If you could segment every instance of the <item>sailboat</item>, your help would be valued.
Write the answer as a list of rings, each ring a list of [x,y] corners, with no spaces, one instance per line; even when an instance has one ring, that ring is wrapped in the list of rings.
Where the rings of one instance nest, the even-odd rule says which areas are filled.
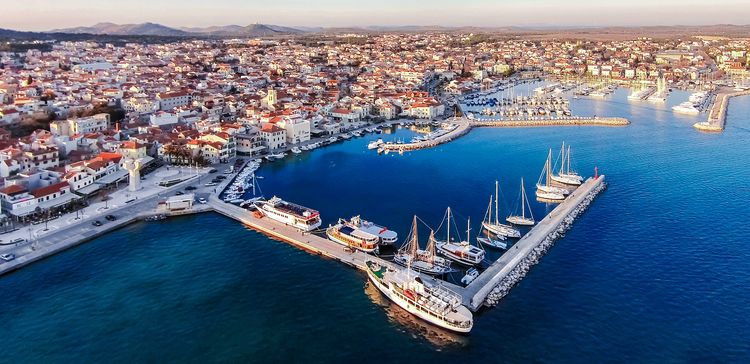
[[[555,187],[551,185],[551,178],[552,174],[551,167],[552,151],[550,150],[546,162],[539,179],[536,185],[537,189],[536,194],[537,198],[546,201],[561,201],[565,199],[565,195],[569,193],[566,189]]]
[[[503,249],[508,249],[507,237],[501,235],[495,236],[486,228],[482,227],[477,237],[477,242],[482,246],[489,246],[494,248]],[[491,213],[492,200],[492,196],[490,196],[488,207],[485,217],[485,220],[488,220]],[[481,233],[484,232],[484,234]]]
[[[551,180],[565,185],[579,186],[583,183],[583,178],[575,172],[570,170],[570,147],[569,145],[566,153],[565,144],[564,141],[561,150],[560,168],[558,173],[551,176]]]
[[[499,189],[499,183],[500,182],[496,181],[495,202],[495,217],[494,224],[491,220],[491,203],[490,206],[490,210],[482,224],[485,229],[499,236],[502,236],[514,238],[520,238],[521,234],[519,230],[509,225],[504,224],[500,223],[499,218],[499,207],[498,203]]]
[[[261,190],[259,193],[260,187],[257,182],[255,173],[253,173],[252,176],[251,188],[252,188],[252,197],[248,199],[243,201],[239,206],[241,207],[250,206],[256,202],[263,199],[262,192]],[[262,178],[264,177],[259,177]]]
[[[417,231],[417,218],[415,214],[413,221],[410,237],[394,256],[394,262],[403,266],[409,266],[416,271],[431,275],[442,275],[456,271],[450,267],[451,263],[450,261],[437,255],[435,245],[434,232],[431,231],[428,244],[425,250],[419,249],[419,245]]]
[[[524,181],[521,177],[521,199],[520,203],[521,207],[521,215],[511,215],[506,218],[506,221],[512,224],[518,225],[529,226],[533,226],[535,223],[532,212],[531,207],[528,201],[525,190]],[[528,207],[529,213],[529,217],[526,216],[526,207]]]
[[[447,209],[447,237],[446,241],[434,241],[434,235],[430,237],[434,242],[438,252],[449,259],[465,265],[472,266],[480,264],[484,258],[485,252],[482,248],[471,245],[469,239],[470,225],[470,221],[467,221],[467,240],[458,242],[452,242],[450,239],[450,215],[450,208]]]

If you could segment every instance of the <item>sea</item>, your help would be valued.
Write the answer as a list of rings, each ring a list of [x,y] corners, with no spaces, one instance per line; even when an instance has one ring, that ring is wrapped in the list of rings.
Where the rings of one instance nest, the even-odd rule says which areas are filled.
[[[518,209],[520,181],[523,176],[537,221],[555,206],[534,201],[533,190],[550,148],[556,156],[563,142],[571,146],[572,167],[584,175],[605,174],[609,186],[517,286],[495,307],[478,311],[471,335],[457,336],[422,323],[386,300],[359,271],[267,237],[214,212],[130,225],[0,278],[0,363],[124,362],[373,363],[427,362],[432,363],[748,363],[750,357],[750,96],[730,101],[726,131],[715,135],[698,132],[691,125],[706,118],[674,114],[670,107],[688,99],[690,92],[673,91],[666,104],[627,101],[628,89],[619,89],[605,100],[575,99],[570,103],[573,114],[627,117],[632,123],[626,127],[479,128],[452,142],[433,149],[381,155],[365,147],[372,139],[409,140],[417,132],[401,127],[380,135],[371,134],[263,165],[257,172],[261,192],[320,210],[325,225],[357,215],[397,231],[403,241],[415,214],[420,218],[419,235],[424,246],[429,230],[438,228],[448,206],[454,211],[454,234],[475,239],[497,179],[501,190],[501,217]],[[489,261],[502,253],[488,250]]]

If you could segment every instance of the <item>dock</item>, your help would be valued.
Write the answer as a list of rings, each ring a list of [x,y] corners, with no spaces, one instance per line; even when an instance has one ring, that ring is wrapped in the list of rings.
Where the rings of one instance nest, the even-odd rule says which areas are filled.
[[[714,102],[709,109],[707,121],[695,123],[693,126],[700,131],[709,132],[721,132],[725,129],[726,119],[726,115],[730,99],[737,96],[741,96],[750,95],[750,90],[739,91],[735,91],[731,89],[725,89],[718,92]]]
[[[565,117],[563,118],[546,118],[524,119],[492,120],[472,120],[471,125],[475,127],[531,127],[554,126],[626,126],[630,124],[629,119],[618,117]]]
[[[588,207],[588,205],[605,186],[605,175],[595,178],[589,178],[551,212],[536,225],[487,269],[463,290],[464,304],[474,312],[484,305],[494,305],[522,278],[529,269],[564,231],[568,229],[576,217]]]
[[[383,151],[396,152],[400,152],[431,148],[441,144],[446,143],[466,134],[472,129],[469,121],[465,119],[456,119],[453,123],[458,126],[455,129],[434,139],[408,143],[387,143],[382,145],[381,147]]]

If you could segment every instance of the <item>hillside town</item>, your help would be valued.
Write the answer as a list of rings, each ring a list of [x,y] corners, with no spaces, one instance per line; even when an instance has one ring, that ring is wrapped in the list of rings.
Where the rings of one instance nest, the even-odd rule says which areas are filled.
[[[192,40],[163,44],[102,44],[94,42],[57,42],[50,51],[29,50],[23,53],[0,52],[0,194],[5,225],[35,220],[75,209],[92,197],[108,193],[129,177],[122,164],[136,159],[145,173],[165,164],[205,166],[227,162],[240,155],[254,157],[287,150],[319,138],[334,136],[373,123],[404,118],[435,120],[452,114],[455,97],[507,83],[509,78],[532,75],[581,80],[607,80],[613,82],[654,82],[661,78],[673,85],[689,86],[734,77],[746,79],[749,73],[748,40],[693,38],[685,40],[656,40],[644,38],[628,41],[554,41],[499,40],[472,34],[420,34],[346,35],[323,40],[268,39],[236,40]]]

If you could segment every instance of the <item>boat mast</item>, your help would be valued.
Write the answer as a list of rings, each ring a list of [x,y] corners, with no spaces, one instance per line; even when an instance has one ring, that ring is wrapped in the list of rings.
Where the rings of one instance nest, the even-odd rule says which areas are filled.
[[[522,176],[521,181],[521,191],[522,197],[521,195],[522,201],[521,200],[522,205],[522,218],[526,219],[525,218],[525,194],[524,181]]]
[[[415,214],[413,218],[412,233],[412,238],[410,242],[410,255],[412,258],[416,257],[417,252],[419,243],[418,241],[417,230],[417,218]]]
[[[496,182],[495,201],[495,224],[497,224],[499,223],[498,214],[498,209],[499,183],[497,179]]]
[[[548,158],[546,162],[546,185],[548,188],[551,184],[551,158],[552,154],[551,149],[549,151]]]
[[[568,145],[567,155],[567,159],[566,174],[570,174],[570,145]]]
[[[447,243],[450,243],[450,225],[451,221],[450,220],[451,212],[450,207],[448,207],[447,212]]]
[[[434,231],[432,230],[431,229],[428,244],[426,248],[427,253],[428,257],[427,259],[430,263],[434,263],[434,258],[436,254],[435,248],[435,244]]]
[[[561,162],[559,174],[562,175],[566,172],[564,170],[566,157],[565,148],[565,143],[563,140],[562,145],[561,151],[561,155],[560,164]]]
[[[467,218],[467,238],[466,242],[470,244],[470,218]]]

